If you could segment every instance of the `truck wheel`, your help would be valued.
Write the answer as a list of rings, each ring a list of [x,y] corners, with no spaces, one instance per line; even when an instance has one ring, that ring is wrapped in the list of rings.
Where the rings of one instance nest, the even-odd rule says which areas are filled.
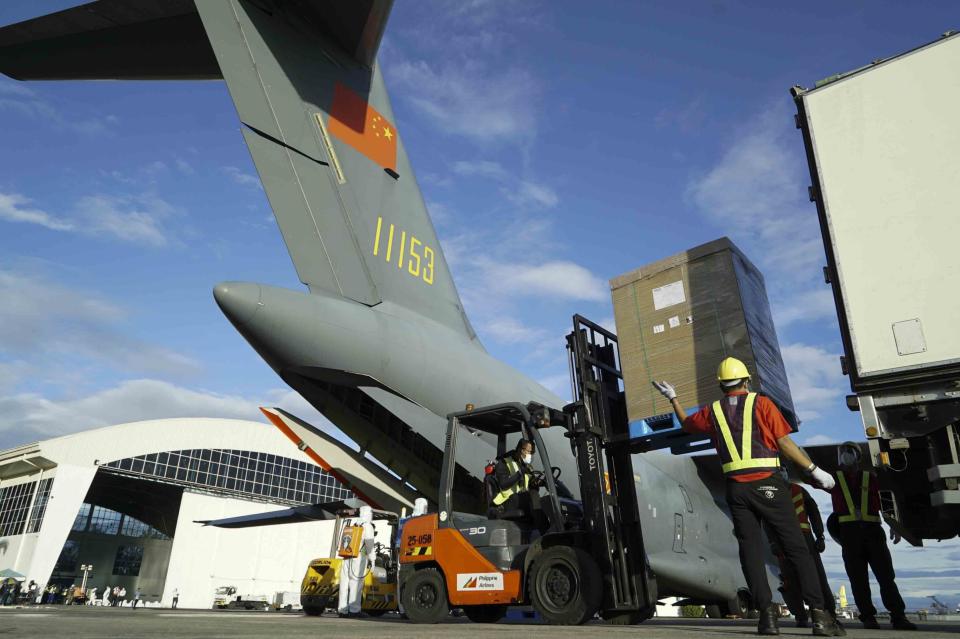
[[[449,613],[449,607],[445,582],[440,572],[434,568],[427,568],[416,571],[403,585],[401,599],[408,618],[415,623],[437,623],[445,619]]]
[[[476,623],[495,623],[502,619],[505,615],[507,610],[507,605],[494,604],[484,605],[464,606],[463,610],[470,621]]]
[[[319,616],[323,614],[324,608],[305,605],[302,609],[305,615],[310,616]]]
[[[712,619],[716,619],[723,618],[724,616],[719,604],[705,606],[705,612],[707,617]]]
[[[602,584],[599,569],[593,559],[584,550],[567,546],[555,546],[545,549],[536,559],[531,569],[528,586],[533,606],[550,625],[579,625],[592,618],[599,608],[602,596]]]
[[[388,610],[382,609],[371,609],[362,611],[370,617],[376,618],[383,616]]]

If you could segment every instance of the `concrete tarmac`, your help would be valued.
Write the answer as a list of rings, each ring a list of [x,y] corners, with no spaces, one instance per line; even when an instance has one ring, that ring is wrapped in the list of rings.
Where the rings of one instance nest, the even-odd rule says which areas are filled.
[[[755,621],[662,618],[651,620],[635,626],[611,626],[594,622],[578,627],[554,627],[531,622],[505,621],[490,625],[473,624],[463,618],[451,618],[449,622],[435,625],[414,625],[390,614],[378,619],[340,619],[335,616],[310,617],[297,613],[111,608],[75,606],[41,606],[28,608],[0,607],[0,636],[19,637],[122,638],[147,637],[221,639],[265,638],[272,639],[361,638],[365,637],[419,639],[434,637],[509,638],[523,634],[524,639],[539,637],[641,637],[645,639],[685,638],[698,634],[707,639],[755,637]],[[929,622],[921,624],[918,633],[900,633],[887,629],[879,631],[862,630],[857,622],[849,622],[848,637],[870,639],[917,637],[960,637],[960,624]],[[783,636],[810,636],[810,630],[793,628],[791,620],[784,620],[781,630]]]

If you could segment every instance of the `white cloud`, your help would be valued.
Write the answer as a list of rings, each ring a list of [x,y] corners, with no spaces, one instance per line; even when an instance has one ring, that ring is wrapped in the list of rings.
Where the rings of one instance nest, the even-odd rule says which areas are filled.
[[[571,261],[552,261],[538,264],[487,263],[486,274],[491,286],[496,286],[505,293],[570,300],[601,301],[606,299],[608,287],[606,282],[596,276],[587,269]]]
[[[198,373],[201,365],[190,357],[130,336],[122,327],[127,315],[125,310],[98,295],[63,286],[43,278],[0,270],[0,299],[6,300],[0,307],[0,354],[19,357],[20,363],[16,368],[7,368],[7,386],[24,381],[28,366],[48,383],[65,361],[77,357],[126,372],[134,371],[179,377]]]
[[[118,122],[116,116],[111,115],[92,117],[77,117],[75,113],[66,114],[46,99],[39,93],[15,81],[0,78],[0,110],[11,111],[33,119],[47,121],[57,128],[68,130],[84,135],[93,136],[109,133]]]
[[[838,355],[827,351],[820,347],[799,343],[786,344],[781,349],[795,407],[801,420],[813,420],[818,418],[825,409],[835,408],[841,404],[846,381],[840,369]]]
[[[559,202],[559,198],[555,192],[550,188],[544,185],[526,181],[520,181],[517,185],[515,190],[502,189],[503,194],[512,202],[516,205],[522,208],[534,207],[541,208],[554,208]]]
[[[175,160],[175,165],[176,169],[185,175],[192,175],[196,172],[193,166],[188,162],[182,158],[177,157]]]
[[[345,441],[350,441],[301,397],[288,389],[278,389],[264,392],[261,397],[255,398],[191,389],[152,379],[136,379],[78,398],[53,400],[36,393],[23,393],[0,398],[0,449],[93,428],[143,420],[182,417],[216,417],[265,421],[258,406],[275,406],[283,408]]]
[[[474,61],[435,66],[423,60],[415,61],[403,60],[391,66],[389,76],[400,89],[399,94],[432,123],[443,131],[479,142],[505,141],[528,141],[535,136],[537,120],[535,110],[539,92],[537,80],[528,72],[519,68],[506,68],[490,69]]]
[[[492,337],[495,341],[504,344],[530,343],[545,339],[550,333],[544,329],[529,326],[515,318],[506,316],[501,316],[482,323],[479,328],[481,335]]]
[[[453,172],[458,175],[465,176],[478,176],[499,179],[507,178],[508,174],[501,164],[497,162],[485,160],[477,160],[475,161],[458,161],[453,164]]]
[[[0,193],[0,219],[11,222],[36,224],[52,230],[61,231],[67,231],[74,230],[74,226],[71,222],[55,217],[44,211],[28,206],[31,200],[15,193]]]
[[[801,443],[804,446],[817,446],[838,443],[835,438],[822,434],[818,434],[810,437]]]
[[[236,183],[245,186],[251,186],[262,189],[263,188],[260,179],[256,176],[245,172],[234,166],[227,166],[222,167],[222,171]]]
[[[166,246],[170,242],[171,234],[163,225],[164,220],[172,216],[174,212],[173,207],[161,199],[153,196],[121,197],[102,195],[94,195],[81,198],[77,205],[78,230],[85,235],[112,237],[129,243],[160,247]]]
[[[836,316],[836,312],[832,293],[829,287],[824,284],[824,288],[805,290],[773,303],[773,313],[776,325],[782,328],[791,324],[832,318]]]
[[[70,214],[62,217],[54,216],[40,209],[28,206],[31,200],[18,194],[0,192],[0,220],[17,223],[35,224],[55,231],[70,232],[93,237],[107,237],[135,244],[160,247],[170,244],[174,235],[165,225],[165,221],[177,214],[176,209],[161,198],[150,194],[131,196],[92,195],[81,197]]]

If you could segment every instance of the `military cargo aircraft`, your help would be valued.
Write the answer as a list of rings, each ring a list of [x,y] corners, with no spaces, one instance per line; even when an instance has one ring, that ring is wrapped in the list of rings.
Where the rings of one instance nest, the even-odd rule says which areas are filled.
[[[0,72],[19,80],[135,79],[140,80],[225,80],[243,126],[242,131],[298,275],[308,292],[251,283],[227,282],[216,285],[213,296],[228,319],[280,377],[396,476],[435,502],[447,414],[471,405],[534,401],[560,409],[564,400],[486,352],[466,315],[405,150],[376,56],[393,3],[387,0],[102,0],[0,28]],[[662,597],[676,595],[716,607],[713,614],[746,610],[749,603],[716,458],[650,453],[633,456],[646,550]],[[480,483],[485,464],[496,456],[496,442],[479,432],[461,444],[463,481]],[[569,444],[558,432],[543,432],[551,458],[568,478],[577,475]]]

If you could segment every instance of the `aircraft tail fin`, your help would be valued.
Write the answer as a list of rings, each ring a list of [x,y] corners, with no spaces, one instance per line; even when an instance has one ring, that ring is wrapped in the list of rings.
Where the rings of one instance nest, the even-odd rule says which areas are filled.
[[[393,0],[167,0],[163,1],[101,0],[0,29],[0,71],[17,79],[225,79],[243,125],[243,133],[300,280],[312,290],[321,290],[370,306],[389,301],[475,339],[475,335],[467,319],[398,131],[376,57]]]

